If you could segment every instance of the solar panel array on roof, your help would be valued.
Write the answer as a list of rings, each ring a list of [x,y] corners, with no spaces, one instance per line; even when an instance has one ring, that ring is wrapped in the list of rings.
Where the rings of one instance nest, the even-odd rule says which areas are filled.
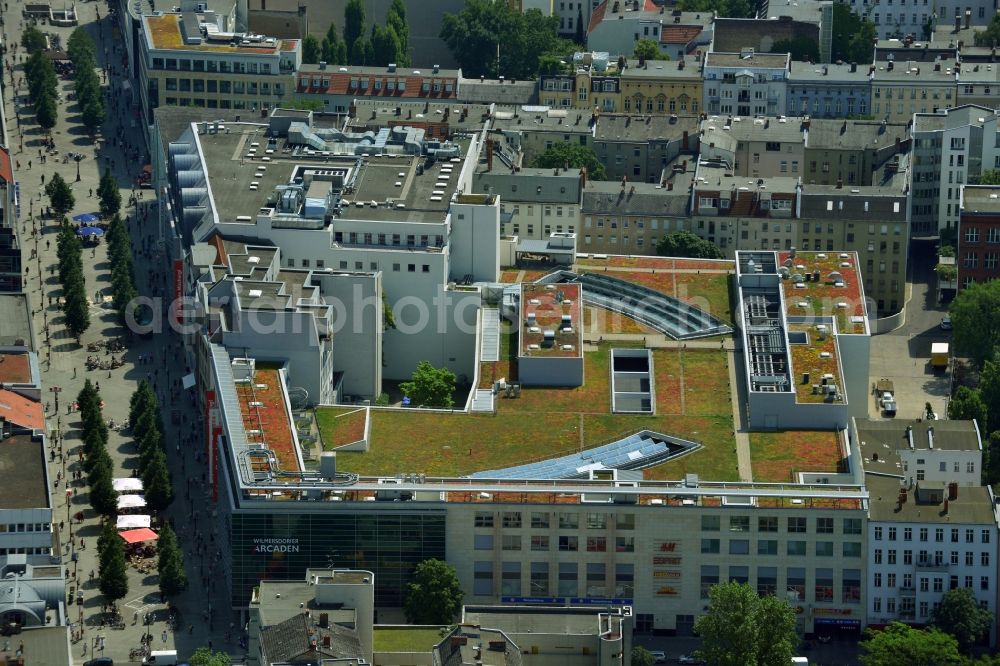
[[[584,291],[584,301],[589,304],[619,312],[648,325],[678,340],[683,340],[714,335],[731,333],[732,329],[720,320],[696,307],[660,293],[647,287],[601,274],[585,273],[574,279],[587,287]]]
[[[591,470],[610,469],[632,470],[645,468],[661,463],[674,456],[698,447],[696,443],[644,430],[623,439],[578,453],[549,460],[497,470],[489,470],[472,474],[471,478],[508,479],[569,479],[586,477]]]

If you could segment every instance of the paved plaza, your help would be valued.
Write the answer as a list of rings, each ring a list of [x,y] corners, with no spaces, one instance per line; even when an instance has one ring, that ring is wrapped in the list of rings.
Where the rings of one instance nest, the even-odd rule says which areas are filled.
[[[136,117],[138,106],[122,91],[124,50],[105,3],[76,4],[82,22],[94,39],[107,93],[108,120],[99,136],[92,139],[79,121],[79,107],[72,101],[73,81],[60,79],[60,120],[51,133],[57,153],[45,155],[42,132],[35,122],[22,78],[25,55],[17,45],[23,28],[23,0],[3,2],[4,31],[3,100],[8,126],[8,140],[22,199],[20,235],[26,269],[26,286],[32,306],[53,455],[50,478],[59,479],[51,491],[62,551],[70,576],[67,594],[74,635],[73,654],[76,664],[96,656],[111,656],[116,663],[129,663],[130,651],[139,646],[148,627],[152,649],[177,649],[182,659],[202,645],[228,651],[237,659],[244,653],[242,630],[211,570],[219,548],[208,531],[210,504],[198,459],[205,444],[192,396],[180,388],[180,379],[187,372],[177,336],[165,333],[129,338],[103,300],[111,291],[105,244],[83,250],[84,271],[91,302],[91,325],[79,345],[65,329],[58,303],[61,289],[56,276],[56,222],[41,215],[48,201],[42,192],[44,178],[58,172],[73,188],[77,206],[68,216],[98,211],[95,193],[103,169],[111,167],[122,189],[123,204],[128,204],[135,179],[148,159]],[[128,401],[139,380],[147,378],[156,385],[163,409],[166,446],[176,497],[163,519],[173,521],[185,553],[189,590],[171,601],[179,612],[176,632],[167,624],[168,609],[158,593],[155,558],[146,559],[144,567],[129,566],[129,595],[119,603],[125,629],[101,627],[103,600],[97,585],[97,540],[101,522],[89,506],[88,491],[79,463],[79,420],[70,405],[87,377],[99,384],[107,419],[121,422],[127,418]],[[169,293],[165,258],[161,248],[149,190],[134,190],[142,198],[122,210],[128,214],[133,243],[137,287],[142,295],[163,298]],[[120,337],[128,344],[123,367],[113,370],[86,371],[87,344]],[[108,449],[116,465],[115,476],[130,476],[137,465],[137,452],[128,432],[111,431]],[[42,32],[59,35],[64,46],[73,29],[38,24]],[[79,164],[64,157],[68,152],[84,154]],[[81,511],[84,517],[80,524],[71,519]]]

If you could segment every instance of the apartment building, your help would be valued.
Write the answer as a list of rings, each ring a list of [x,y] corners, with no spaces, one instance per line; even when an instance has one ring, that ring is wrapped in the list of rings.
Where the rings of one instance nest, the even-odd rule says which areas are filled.
[[[676,10],[669,12],[665,6],[658,5],[651,0],[605,0],[593,10],[587,31],[587,45],[591,50],[610,53],[615,59],[621,55],[628,57],[634,52],[635,43],[642,39],[652,40],[660,46],[661,52],[673,59],[692,52],[698,45],[706,47],[711,43],[713,16],[712,12],[683,12]]]
[[[790,58],[789,54],[756,53],[751,47],[735,53],[709,52],[706,57],[704,69],[704,93],[703,110],[710,114],[731,114],[737,116],[775,116],[783,114],[787,107],[786,97]]]
[[[891,177],[904,170],[906,157],[910,149],[910,142],[907,124],[857,120],[808,120],[803,123],[804,153],[803,182],[810,184],[857,186],[876,186],[884,184],[886,173]]]
[[[790,64],[785,114],[789,116],[809,116],[814,119],[863,117],[869,115],[871,107],[871,89],[869,73],[866,67],[859,68],[856,63],[818,64],[793,60]]]
[[[476,190],[496,195],[500,198],[501,233],[505,236],[515,236],[521,239],[546,240],[554,233],[577,233],[579,224],[583,190],[587,177],[584,171],[578,169],[518,167],[514,170],[505,168],[494,169],[495,159],[487,147],[487,164],[479,166],[473,181]]]
[[[884,119],[888,122],[908,123],[915,114],[936,113],[940,110],[947,110],[957,105],[957,84],[960,66],[958,60],[937,60],[933,62],[888,60],[884,62],[877,61],[870,66],[872,94],[871,115],[878,119]]]
[[[331,66],[321,63],[317,65],[306,65],[299,67],[295,75],[295,98],[304,101],[320,101],[324,111],[342,114],[348,113],[354,99],[380,99],[388,103],[418,101],[437,104],[457,102],[458,96],[458,86],[461,70],[443,70],[436,65],[429,69],[409,68],[398,68],[393,63],[386,67],[342,66]]]
[[[187,106],[255,111],[266,111],[278,106],[280,101],[295,89],[295,73],[301,65],[301,45],[299,41],[230,31],[221,17],[210,11],[197,12],[187,11],[142,15],[139,61],[139,83],[144,94],[140,94],[145,116],[152,123],[152,111],[159,106]]]
[[[913,117],[912,138],[912,227],[914,236],[936,236],[945,229],[957,229],[961,213],[961,189],[964,184],[977,182],[982,171],[1000,167],[1000,137],[997,133],[997,113],[989,108],[971,105],[948,109],[931,114],[918,113]]]
[[[693,176],[693,163],[690,172],[686,172],[687,165],[681,163],[679,172],[671,172],[665,183],[619,183],[612,181],[591,181],[583,191],[582,216],[582,230],[578,235],[579,251],[585,253],[655,255],[658,241],[668,232],[688,229],[689,190]]]
[[[531,107],[497,107],[490,120],[490,136],[499,139],[499,150],[507,155],[523,155],[522,162],[528,166],[540,155],[557,143],[570,142],[591,147],[599,116],[592,111],[584,111]]]
[[[871,494],[867,527],[869,568],[866,582],[869,592],[867,619],[869,626],[883,626],[894,620],[917,625],[927,625],[945,592],[963,586],[971,591],[982,607],[995,614],[997,603],[997,564],[998,512],[991,487],[981,485],[982,443],[975,421],[900,421],[856,419],[853,425],[855,439],[859,442],[866,484]],[[991,644],[996,640],[995,626],[990,630]]]
[[[962,289],[972,284],[993,280],[1000,276],[1000,187],[991,185],[969,185],[962,188],[961,203],[961,215],[957,233],[956,265],[958,269],[957,288]]]
[[[603,165],[609,179],[655,183],[662,182],[666,168],[681,155],[690,155],[692,160],[698,148],[696,139],[699,123],[697,116],[649,116],[616,115],[600,117],[595,124],[592,147]]]
[[[621,89],[622,109],[625,113],[698,115],[703,99],[702,56],[683,54],[670,61],[629,61],[628,66],[619,76]]]
[[[10,474],[0,490],[0,556],[21,555],[29,563],[50,564],[52,556],[60,556],[57,548],[58,538],[53,527],[53,510],[50,492],[51,485],[47,467],[47,454],[44,438],[44,426],[39,434],[4,423],[0,450],[0,462],[5,470],[17,470]]]
[[[859,0],[850,0],[851,9],[859,12],[866,11],[876,26],[879,37],[887,40],[894,39],[902,40],[910,34],[926,39],[930,37],[926,32],[926,26],[946,26],[964,27],[988,25],[996,10],[993,4],[984,0],[976,0],[972,3],[954,2],[948,0],[932,5],[917,4],[912,2],[908,4],[898,2],[895,6],[887,0],[864,3]]]
[[[616,64],[608,62],[607,54],[589,54],[580,54],[581,62],[572,74],[544,74],[539,77],[538,86],[539,101],[542,105],[560,109],[573,109],[592,112],[595,108],[605,113],[613,113],[621,110],[621,82]]]
[[[745,118],[729,116],[710,116],[701,123],[700,159],[706,163],[723,165],[737,176],[762,177],[799,177],[802,173],[804,158],[804,134],[806,123],[798,118]]]

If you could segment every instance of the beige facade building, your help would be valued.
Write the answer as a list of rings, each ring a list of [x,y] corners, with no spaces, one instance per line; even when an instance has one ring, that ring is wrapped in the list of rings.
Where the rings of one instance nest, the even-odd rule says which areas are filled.
[[[141,26],[140,81],[144,111],[151,123],[151,111],[160,106],[189,106],[225,109],[243,109],[262,112],[277,107],[285,96],[293,92],[295,87],[295,73],[301,65],[301,44],[299,40],[281,39],[260,35],[230,32],[224,22],[212,12],[181,12],[142,16]]]
[[[630,60],[627,67],[620,75],[622,110],[627,113],[656,114],[687,114],[696,115],[700,112],[703,95],[702,57],[692,54],[676,60],[668,61],[657,60],[642,62]]]
[[[957,84],[960,66],[956,60],[945,60],[933,62],[895,61],[878,61],[869,67],[872,74],[872,114],[875,119],[883,119],[895,123],[908,123],[915,113],[934,113],[957,106]]]

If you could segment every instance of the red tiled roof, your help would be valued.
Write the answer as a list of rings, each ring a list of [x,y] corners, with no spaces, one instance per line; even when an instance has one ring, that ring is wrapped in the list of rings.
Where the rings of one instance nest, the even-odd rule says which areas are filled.
[[[10,155],[7,149],[3,148],[0,148],[0,176],[5,182],[10,183],[14,182]]]
[[[591,20],[588,29],[588,33],[591,32],[603,21],[609,0],[606,0],[597,7],[593,9]]]
[[[670,25],[662,27],[660,38],[660,42],[666,44],[688,44],[702,32],[702,26],[676,25]]]
[[[31,400],[11,391],[0,389],[0,418],[24,428],[44,431],[45,427],[43,409],[40,402]]]
[[[451,99],[457,96],[457,78],[421,74],[413,75],[400,72],[375,75],[370,73],[346,72],[301,73],[298,79],[298,91],[306,93],[351,95],[359,97],[378,98],[412,98]],[[313,85],[313,80],[329,78],[329,85],[325,88]],[[423,90],[424,81],[430,84],[427,91]],[[388,88],[388,81],[394,82],[393,90]],[[440,84],[440,90],[434,91],[434,83]],[[405,82],[404,90],[400,90],[399,82]],[[379,89],[375,87],[376,80],[381,82]],[[451,84],[451,91],[446,90],[447,84]],[[362,82],[367,82],[367,87],[362,87]],[[353,80],[355,85],[350,85]]]

